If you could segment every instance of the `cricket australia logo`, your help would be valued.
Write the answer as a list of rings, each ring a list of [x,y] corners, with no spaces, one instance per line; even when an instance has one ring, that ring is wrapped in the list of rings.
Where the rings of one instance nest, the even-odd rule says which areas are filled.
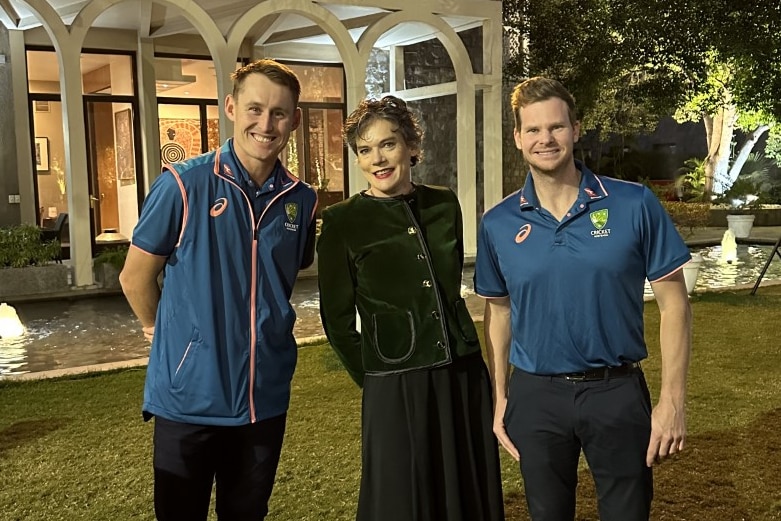
[[[610,228],[606,228],[608,220],[608,209],[602,209],[590,213],[589,217],[595,229],[590,232],[591,236],[597,238],[606,237],[610,235]]]
[[[299,211],[299,207],[298,203],[286,203],[284,207],[287,219],[284,225],[288,230],[294,231],[298,231],[299,225],[295,224]]]

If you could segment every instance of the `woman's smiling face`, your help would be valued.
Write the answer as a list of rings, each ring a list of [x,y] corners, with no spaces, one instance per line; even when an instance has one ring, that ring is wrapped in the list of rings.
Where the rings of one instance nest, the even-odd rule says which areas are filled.
[[[407,193],[412,190],[411,176],[411,158],[419,152],[416,148],[410,148],[394,123],[386,119],[377,117],[367,124],[356,140],[356,148],[357,162],[370,186],[369,193],[376,197],[393,197]]]

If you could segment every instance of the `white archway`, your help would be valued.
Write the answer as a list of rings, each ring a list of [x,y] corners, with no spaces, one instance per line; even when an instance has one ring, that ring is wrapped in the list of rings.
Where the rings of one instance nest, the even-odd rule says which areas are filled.
[[[457,100],[457,120],[462,121],[474,121],[476,84],[469,56],[465,46],[454,30],[441,18],[430,13],[424,14],[408,11],[398,11],[385,17],[371,25],[361,36],[358,41],[358,49],[363,69],[365,70],[372,47],[384,33],[404,22],[426,23],[437,31],[436,36],[448,52],[455,72],[456,80],[453,92]],[[457,168],[457,193],[464,216],[464,245],[466,253],[473,254],[476,250],[476,223],[473,217],[476,213],[476,166],[476,132],[475,125],[458,125],[456,146]],[[358,190],[362,180],[355,176],[350,176],[351,192]],[[397,91],[391,86],[392,91],[404,99],[404,91]]]

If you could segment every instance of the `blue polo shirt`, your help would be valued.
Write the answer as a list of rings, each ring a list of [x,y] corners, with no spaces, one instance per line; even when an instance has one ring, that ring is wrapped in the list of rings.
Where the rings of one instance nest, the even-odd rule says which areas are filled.
[[[584,166],[575,162],[582,174],[578,199],[561,222],[539,206],[532,175],[528,175],[525,186],[485,213],[480,225],[475,272],[475,292],[486,298],[511,297],[512,337],[510,355],[511,364],[525,371],[537,374],[557,374],[638,361],[647,357],[643,324],[643,290],[646,277],[653,282],[674,273],[691,259],[689,250],[655,195],[643,185],[595,175]]]

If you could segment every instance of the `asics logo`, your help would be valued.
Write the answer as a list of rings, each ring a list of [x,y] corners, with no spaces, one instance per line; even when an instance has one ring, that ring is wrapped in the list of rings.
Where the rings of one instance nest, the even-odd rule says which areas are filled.
[[[214,204],[210,210],[209,214],[213,217],[217,217],[223,213],[227,207],[228,203],[226,198],[219,198]]]
[[[531,224],[526,224],[521,227],[519,231],[515,237],[515,243],[520,244],[527,238],[531,231]]]

